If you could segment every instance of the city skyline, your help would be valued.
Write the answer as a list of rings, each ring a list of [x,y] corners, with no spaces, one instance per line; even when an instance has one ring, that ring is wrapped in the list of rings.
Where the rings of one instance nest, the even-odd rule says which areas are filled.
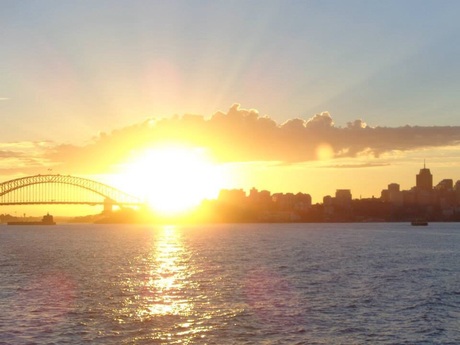
[[[398,180],[403,190],[413,186],[412,174],[425,160],[440,179],[460,179],[460,128],[457,114],[460,104],[456,94],[459,66],[457,42],[460,25],[456,19],[460,4],[454,1],[387,1],[383,3],[358,1],[271,1],[201,2],[119,1],[88,3],[42,1],[25,3],[3,0],[0,16],[0,27],[5,37],[0,60],[0,113],[4,120],[0,129],[0,180],[51,172],[93,178],[149,199],[159,208],[186,208],[203,198],[215,197],[221,189],[237,188],[309,193],[315,203],[339,189],[350,189],[358,197],[379,196],[381,187]]]
[[[74,197],[70,199],[65,198],[66,193],[63,188],[56,194],[50,190],[46,191],[48,183],[59,185],[70,185],[75,189],[92,190],[88,183],[92,184],[96,188],[117,193],[122,196],[121,205],[129,199],[128,204],[121,207],[129,209],[133,208],[139,211],[155,214],[169,220],[173,217],[179,220],[185,217],[193,216],[197,211],[199,215],[203,207],[210,203],[232,204],[239,209],[252,208],[258,204],[291,204],[289,212],[297,210],[295,204],[300,203],[302,212],[312,211],[312,207],[333,205],[337,200],[342,207],[354,201],[377,201],[387,203],[397,208],[421,208],[420,212],[426,215],[432,212],[432,207],[438,207],[449,215],[456,215],[460,205],[460,179],[444,178],[436,183],[431,172],[424,161],[423,166],[415,176],[415,184],[407,190],[401,189],[400,184],[396,181],[389,183],[386,189],[381,189],[380,196],[368,198],[354,195],[352,189],[336,189],[334,194],[323,195],[321,201],[314,202],[308,191],[300,191],[295,193],[265,190],[259,190],[253,186],[250,190],[244,190],[240,188],[220,189],[216,197],[200,199],[184,208],[173,209],[157,207],[147,199],[143,199],[139,196],[126,194],[125,192],[99,182],[69,175],[51,174],[30,176],[8,181],[3,181],[2,189],[6,194],[2,196],[2,202],[10,203],[14,201],[30,202],[34,201],[35,205],[31,206],[17,205],[3,205],[2,216],[17,216],[20,208],[27,208],[29,212],[19,211],[19,215],[25,217],[37,214],[37,204],[43,204],[48,205],[43,209],[55,208],[68,211],[65,213],[59,213],[59,216],[82,216],[82,213],[68,213],[69,205],[81,203],[87,199],[78,199],[76,190],[67,192]],[[103,197],[97,192],[99,198],[94,195],[88,197],[87,205],[79,210],[88,209],[89,204],[93,210],[90,214],[98,214],[94,210],[94,206],[100,205],[103,216],[107,211],[120,209],[116,198],[110,201],[110,196]],[[31,195],[30,186],[42,195],[54,196],[53,203],[47,204],[46,199]],[[15,190],[20,191],[13,196],[9,194]],[[166,204],[175,199],[165,199]],[[137,205],[128,205],[134,201]],[[16,210],[11,213],[5,210]],[[295,212],[291,214],[295,219]],[[287,222],[293,220],[286,218]],[[252,202],[247,206],[247,201]]]

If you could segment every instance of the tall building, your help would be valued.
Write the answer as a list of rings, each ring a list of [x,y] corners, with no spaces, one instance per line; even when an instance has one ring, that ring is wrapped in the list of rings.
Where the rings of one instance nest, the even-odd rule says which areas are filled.
[[[388,185],[388,201],[389,201],[395,205],[400,206],[402,206],[403,202],[403,194],[400,190],[400,185],[396,183],[392,183]]]
[[[396,193],[400,192],[400,185],[396,183],[392,183],[388,185],[388,191],[391,193]]]
[[[429,169],[426,168],[424,162],[424,166],[416,176],[416,188],[419,190],[431,191],[433,188],[433,177]]]
[[[335,199],[335,204],[342,207],[346,207],[351,206],[352,199],[352,195],[350,190],[348,189],[338,189],[336,190]]]

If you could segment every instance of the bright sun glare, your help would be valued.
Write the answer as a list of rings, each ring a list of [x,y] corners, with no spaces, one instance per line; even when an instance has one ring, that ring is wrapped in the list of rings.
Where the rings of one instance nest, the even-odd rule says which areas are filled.
[[[133,194],[146,200],[153,210],[168,215],[175,215],[187,211],[200,204],[203,199],[217,197],[219,191],[225,186],[225,175],[222,168],[212,162],[204,150],[200,149],[178,146],[164,146],[146,150],[124,165],[120,178],[120,185]]]

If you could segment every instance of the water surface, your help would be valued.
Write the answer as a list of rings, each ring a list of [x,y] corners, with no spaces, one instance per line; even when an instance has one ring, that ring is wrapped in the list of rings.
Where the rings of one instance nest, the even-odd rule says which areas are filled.
[[[366,344],[460,344],[460,225],[454,223],[434,224],[421,228],[403,224],[374,224],[241,224],[193,226],[187,227],[135,225],[66,225],[30,227],[0,226],[0,344]]]

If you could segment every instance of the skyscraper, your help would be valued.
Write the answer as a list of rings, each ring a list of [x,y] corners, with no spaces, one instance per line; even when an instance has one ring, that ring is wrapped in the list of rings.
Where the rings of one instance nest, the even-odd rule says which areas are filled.
[[[424,166],[416,176],[416,188],[420,190],[432,191],[433,187],[433,177],[429,169],[426,168],[425,164],[424,162]]]

